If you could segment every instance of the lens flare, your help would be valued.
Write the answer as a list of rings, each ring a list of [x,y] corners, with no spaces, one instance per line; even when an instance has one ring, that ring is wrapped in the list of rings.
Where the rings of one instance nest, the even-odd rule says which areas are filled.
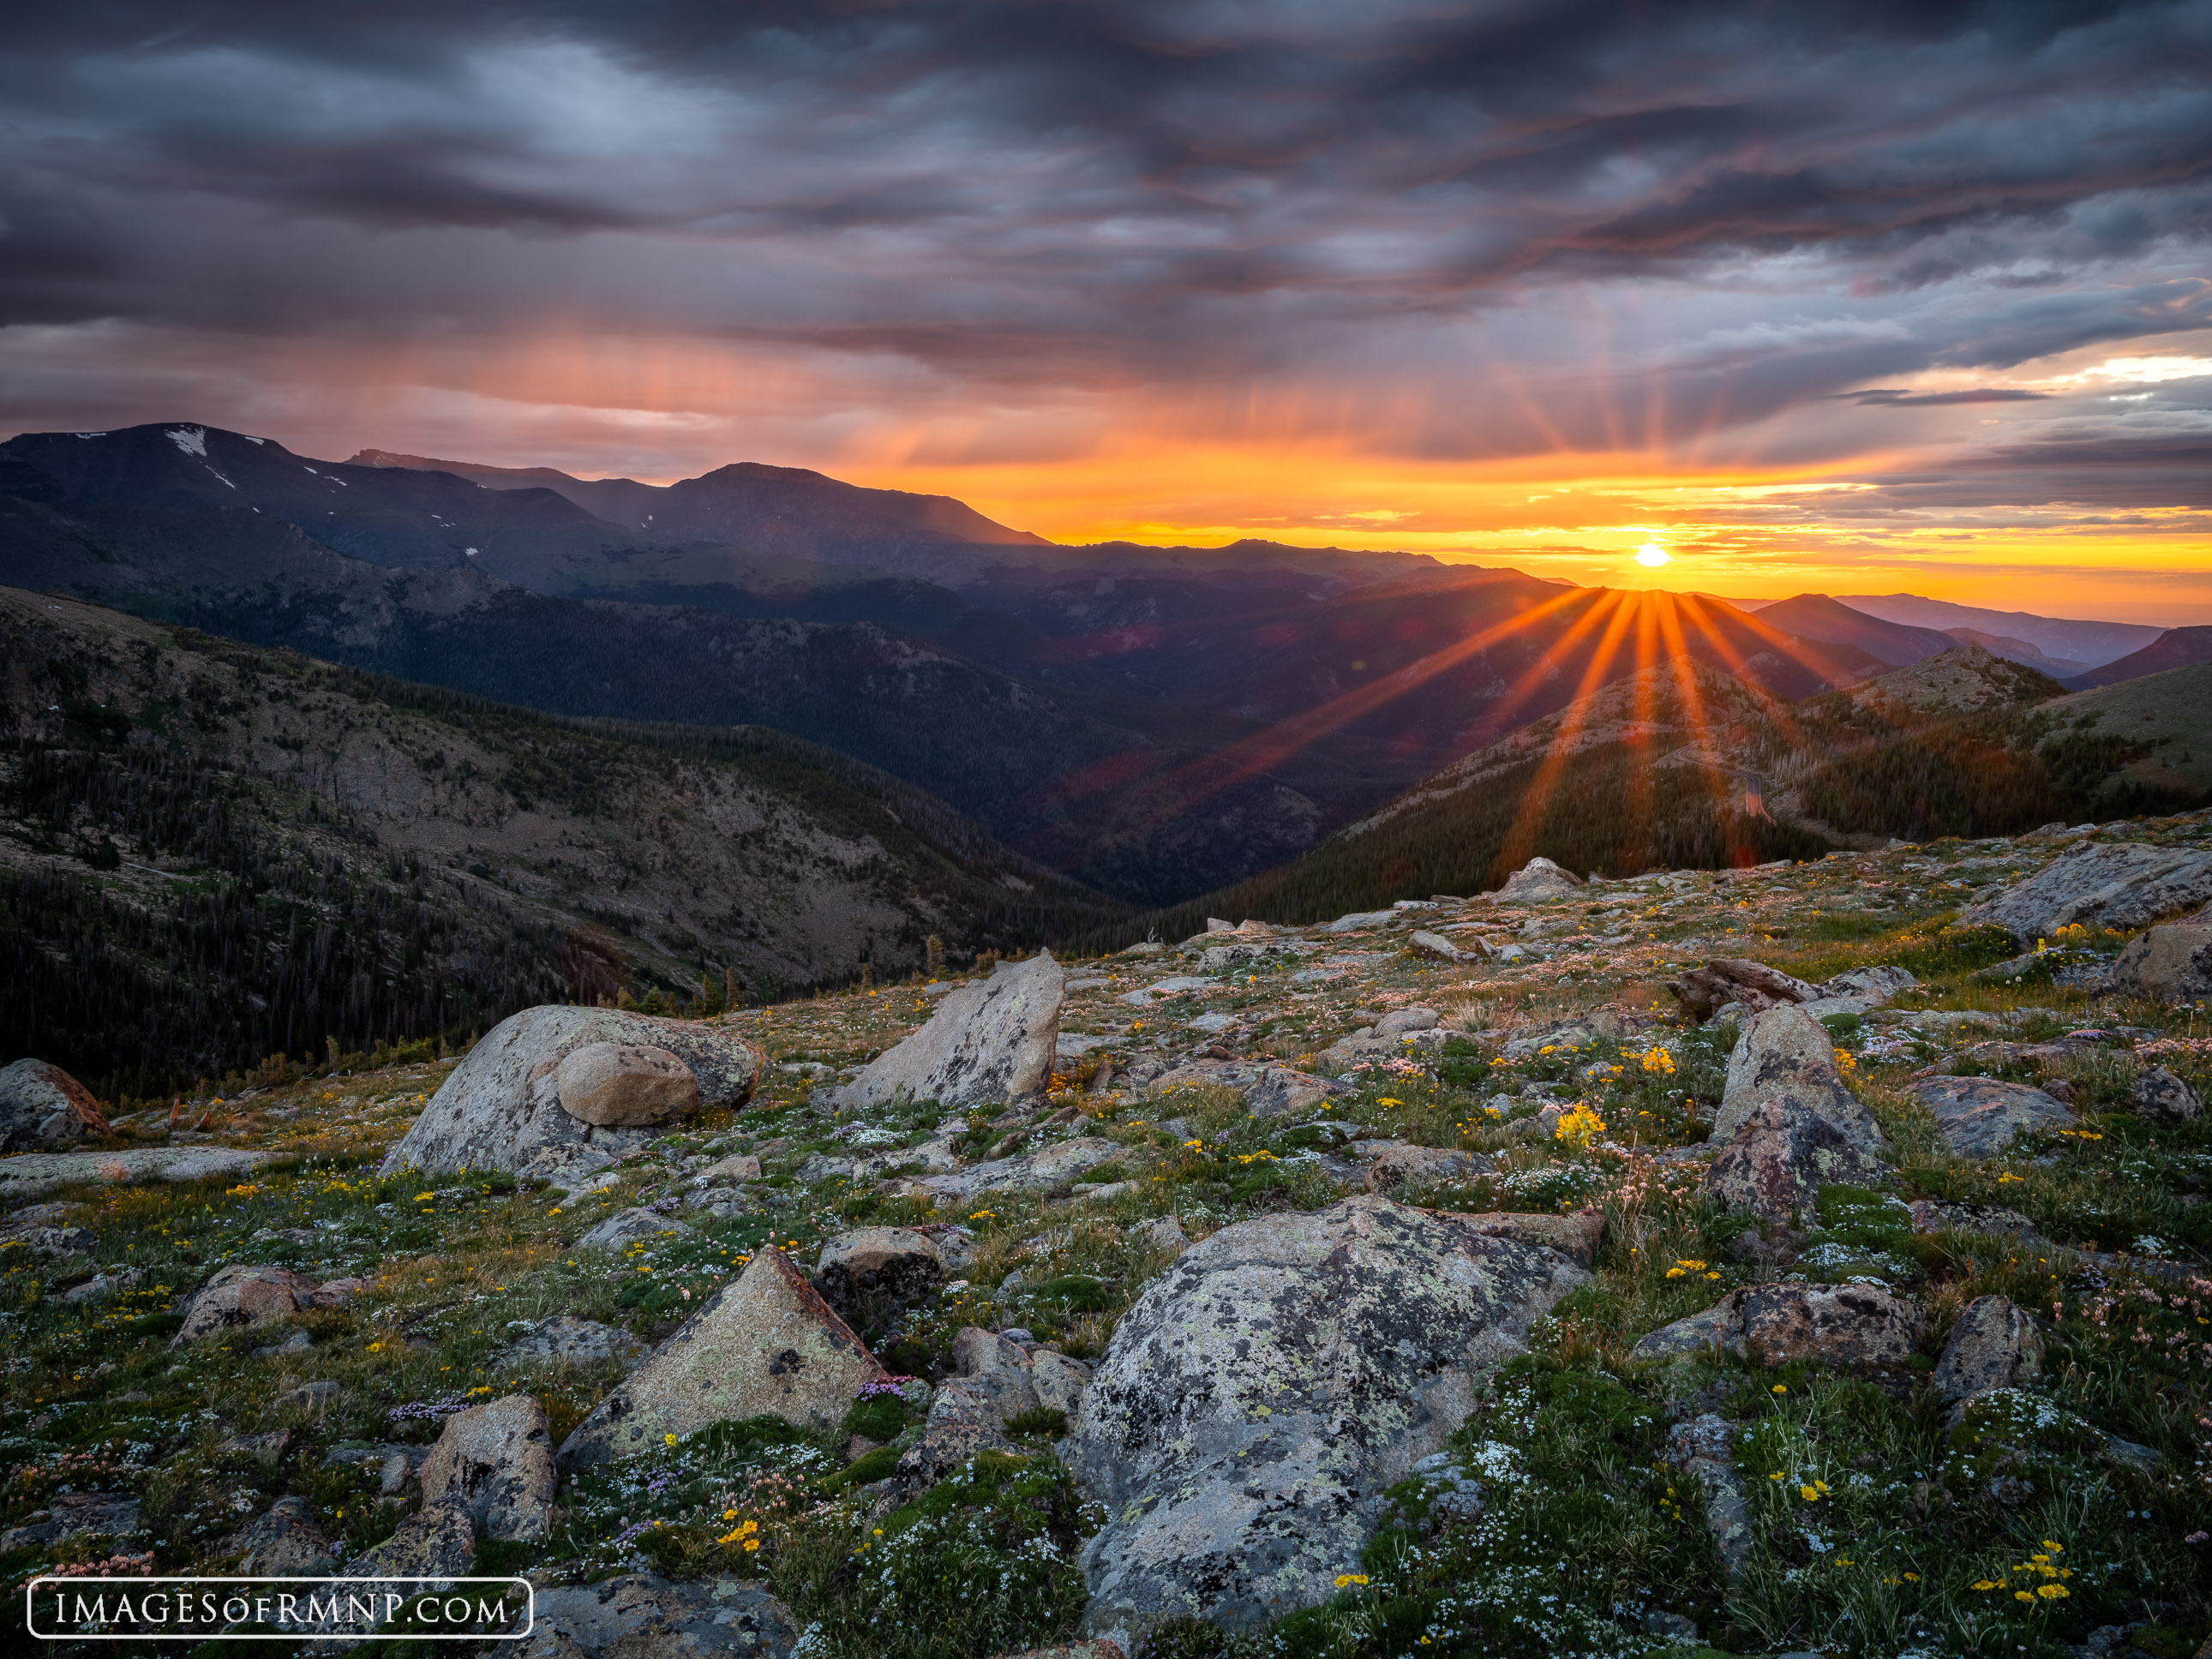
[[[1670,562],[1670,556],[1663,546],[1655,541],[1642,544],[1636,555],[1637,563],[1647,568],[1657,568]]]

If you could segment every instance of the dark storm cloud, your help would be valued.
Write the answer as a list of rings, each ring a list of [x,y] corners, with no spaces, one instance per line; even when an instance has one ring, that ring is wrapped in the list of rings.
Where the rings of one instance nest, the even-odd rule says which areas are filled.
[[[297,6],[108,1],[17,17],[0,71],[0,320],[358,337],[524,327],[535,317],[902,359],[945,376],[1061,386],[1308,375],[1341,387],[1505,357],[1539,390],[1551,436],[1498,410],[1442,404],[1402,443],[1415,454],[1498,454],[1551,441],[1604,448],[1633,407],[1635,437],[1682,442],[1929,369],[2001,372],[2055,352],[2212,325],[2207,283],[2188,277],[2212,215],[2212,3],[1320,3],[656,4]],[[1546,344],[1546,297],[1576,291],[1608,314],[1654,295],[1668,307],[1616,342],[1601,386]],[[1996,389],[1859,393],[1893,408],[2030,398]],[[1700,305],[1700,283],[1744,286],[1729,317]],[[1488,330],[1477,348],[1435,343],[1458,326]]]

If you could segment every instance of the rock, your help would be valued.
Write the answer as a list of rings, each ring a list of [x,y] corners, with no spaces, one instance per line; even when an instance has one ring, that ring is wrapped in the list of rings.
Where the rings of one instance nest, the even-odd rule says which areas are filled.
[[[449,1496],[437,1503],[427,1503],[407,1518],[388,1540],[349,1562],[342,1570],[343,1577],[356,1578],[389,1577],[448,1580],[471,1573],[476,1542],[468,1511],[457,1497]]]
[[[1341,934],[1388,923],[1395,919],[1395,911],[1387,910],[1363,913],[1348,913],[1320,927],[1319,932],[1329,934]]]
[[[1821,996],[1820,988],[1758,962],[1747,959],[1712,958],[1702,968],[1689,970],[1678,981],[1670,982],[1668,989],[1699,1024],[1711,1018],[1723,1006],[1735,1002],[1753,1013],[1784,1004],[1813,1002]]]
[[[343,1385],[334,1380],[324,1379],[309,1382],[276,1395],[273,1403],[280,1407],[293,1407],[311,1410],[319,1410],[337,1401],[343,1393]]]
[[[1430,1184],[1463,1180],[1492,1172],[1496,1167],[1492,1158],[1476,1152],[1398,1144],[1380,1153],[1370,1164],[1364,1182],[1367,1190],[1379,1193],[1405,1183]]]
[[[331,1540],[313,1522],[312,1505],[305,1497],[289,1496],[277,1498],[269,1510],[238,1534],[232,1546],[246,1552],[235,1571],[241,1575],[269,1577],[321,1577],[332,1571]]]
[[[137,1498],[121,1492],[58,1492],[48,1506],[56,1539],[87,1533],[120,1537],[137,1533],[142,1526],[141,1504]]]
[[[1127,1155],[1124,1147],[1101,1137],[1079,1137],[1046,1146],[1035,1153],[994,1160],[948,1174],[913,1177],[902,1188],[911,1195],[926,1197],[939,1204],[961,1203],[993,1192],[1049,1192],[1066,1186],[1092,1170]]]
[[[258,1326],[294,1316],[317,1305],[317,1285],[313,1280],[283,1267],[251,1264],[234,1264],[219,1269],[188,1297],[184,1307],[182,1324],[169,1345],[170,1351],[225,1331]]]
[[[2076,923],[2110,929],[2135,929],[2212,897],[2212,852],[2127,842],[2106,843],[2078,842],[2039,872],[1964,910],[1957,920],[1960,926],[1997,926],[2008,928],[2024,946],[2052,937],[2060,927]]]
[[[562,1060],[555,1074],[556,1095],[562,1109],[586,1124],[623,1127],[663,1125],[694,1115],[701,1105],[697,1083],[688,1064],[667,1049],[640,1043],[593,1042],[574,1049]]]
[[[1346,1091],[1343,1085],[1279,1066],[1264,1066],[1243,1091],[1247,1107],[1254,1115],[1264,1117],[1301,1115]]]
[[[1935,1115],[1942,1137],[1955,1151],[1969,1157],[1990,1158],[2005,1152],[2018,1133],[2069,1127],[2075,1120],[2064,1106],[2044,1091],[2031,1087],[1982,1078],[1940,1076],[1923,1079],[1912,1085],[1915,1097]]]
[[[1583,880],[1546,857],[1537,856],[1508,877],[1501,889],[1493,896],[1498,903],[1523,903],[1542,902],[1577,896],[1584,885]]]
[[[1172,1215],[1156,1218],[1133,1228],[1129,1235],[1129,1242],[1139,1249],[1177,1255],[1189,1247],[1190,1242],[1178,1219]]]
[[[734,1184],[762,1179],[763,1169],[760,1158],[755,1155],[730,1154],[713,1162],[699,1171],[696,1180],[708,1185]]]
[[[540,1322],[498,1352],[493,1362],[495,1370],[512,1370],[562,1362],[586,1365],[616,1360],[632,1369],[647,1351],[645,1344],[621,1328],[568,1315],[556,1315]]]
[[[1956,1402],[1973,1395],[2033,1381],[2040,1376],[2044,1346],[2040,1336],[2025,1313],[2002,1295],[1984,1295],[1970,1304],[1954,1325],[1931,1381],[1936,1392],[1945,1402]]]
[[[564,1061],[578,1050],[598,1044],[629,1045],[666,1051],[690,1068],[702,1107],[735,1107],[749,1098],[764,1066],[763,1054],[754,1045],[703,1024],[653,1017],[616,1009],[547,1006],[524,1010],[496,1025],[449,1074],[406,1134],[383,1159],[380,1172],[388,1175],[410,1167],[432,1172],[471,1169],[520,1170],[556,1146],[582,1146],[616,1154],[643,1143],[649,1133],[643,1127],[595,1125],[562,1109],[558,1076]]]
[[[453,1498],[466,1509],[477,1537],[506,1540],[543,1539],[550,1531],[556,1477],[545,1413],[538,1400],[519,1393],[470,1407],[447,1418],[440,1438],[422,1466],[421,1479],[426,1504]]]
[[[1441,1018],[1436,1010],[1425,1007],[1407,1007],[1386,1013],[1376,1022],[1373,1034],[1378,1037],[1389,1038],[1438,1029]]]
[[[239,1434],[228,1436],[216,1444],[216,1451],[219,1455],[276,1458],[288,1449],[293,1437],[289,1430],[280,1430],[258,1434]]]
[[[1087,1640],[1025,1650],[1021,1653],[997,1656],[995,1659],[1127,1659],[1124,1650],[1115,1641],[1103,1637]]]
[[[1884,1135],[1868,1109],[1848,1091],[1835,1062],[1832,1040],[1826,1030],[1799,1006],[1778,1006],[1756,1014],[1744,1027],[1731,1053],[1723,1096],[1710,1136],[1716,1144],[1732,1140],[1760,1103],[1778,1099],[1787,1108],[1809,1112],[1833,1127],[1847,1145],[1870,1154],[1884,1146]]]
[[[1850,997],[1876,1005],[1887,1002],[1899,991],[1920,983],[1910,970],[1893,965],[1876,965],[1846,970],[1821,983],[1818,988],[1823,998]]]
[[[1030,959],[1000,965],[987,981],[970,984],[947,995],[926,1025],[871,1063],[853,1083],[836,1094],[840,1108],[850,1110],[900,1100],[933,1100],[949,1109],[1027,1099],[1042,1091],[1050,1074],[1064,991],[1065,974],[1048,951]]]
[[[1479,1519],[1483,1510],[1485,1493],[1482,1486],[1450,1453],[1434,1453],[1415,1462],[1413,1473],[1422,1480],[1424,1498],[1428,1505],[1426,1518],[1431,1528],[1468,1523]]]
[[[744,1656],[744,1659],[787,1659],[799,1634],[791,1613],[760,1583],[734,1578],[675,1582],[651,1574],[632,1574],[579,1587],[537,1590],[533,1633],[515,1645],[518,1659],[708,1659],[708,1656]]]
[[[104,1301],[138,1283],[142,1276],[136,1269],[100,1274],[63,1292],[63,1301],[73,1304],[88,1304]]]
[[[1649,1334],[1632,1348],[1632,1359],[1658,1359],[1719,1348],[1770,1369],[1802,1359],[1842,1369],[1886,1370],[1905,1364],[1914,1351],[1923,1319],[1917,1307],[1877,1286],[1857,1284],[1831,1286],[1790,1282],[1740,1288],[1712,1307]]]
[[[1878,1158],[1855,1146],[1826,1119],[1805,1109],[1767,1100],[1754,1109],[1711,1164],[1707,1177],[1707,1190],[1724,1208],[1751,1211],[1769,1220],[1788,1222],[1813,1207],[1821,1184],[1835,1182],[1864,1185],[1880,1178],[1887,1168]]]
[[[2186,1082],[2162,1066],[2148,1066],[2137,1073],[2132,1089],[2132,1108],[2136,1115],[2150,1121],[2172,1126],[2195,1119],[2202,1109],[2199,1097]]]
[[[812,1283],[830,1305],[848,1315],[871,1304],[908,1300],[934,1289],[945,1278],[944,1265],[934,1243],[925,1234],[899,1228],[872,1227],[853,1231],[826,1242],[821,1248]]]
[[[73,1224],[71,1218],[79,1212],[79,1206],[66,1201],[34,1204],[25,1206],[0,1220],[0,1243],[21,1244],[40,1253],[62,1255],[88,1253],[96,1247],[96,1236],[88,1228]]]
[[[2123,951],[2108,972],[2114,990],[2166,1003],[2196,1001],[2212,996],[2212,923],[2199,921],[2151,927]]]
[[[616,1212],[590,1229],[576,1241],[575,1249],[624,1249],[634,1243],[654,1243],[664,1239],[690,1235],[693,1230],[683,1221],[645,1209],[633,1208]]]
[[[2002,1206],[1960,1201],[1917,1200],[1907,1205],[1915,1231],[1923,1233],[1952,1231],[1992,1234],[2027,1241],[2039,1237],[2032,1223],[2021,1212]]]
[[[897,1468],[900,1478],[912,1486],[930,1485],[983,1451],[1011,1449],[1005,1428],[1008,1419],[1038,1408],[1041,1403],[1032,1375],[1033,1361],[1027,1349],[1008,1337],[969,1326],[957,1333],[951,1352],[958,1375],[945,1381],[932,1396],[922,1437],[902,1456]]]
[[[738,1278],[715,1295],[580,1424],[558,1450],[562,1470],[587,1468],[657,1447],[666,1434],[687,1434],[714,1422],[769,1414],[805,1428],[832,1430],[841,1422],[861,1384],[886,1376],[882,1366],[778,1249],[763,1245]]]
[[[1828,1286],[1789,1283],[1752,1287],[1742,1301],[1745,1357],[1768,1370],[1799,1360],[1844,1369],[1889,1369],[1904,1364],[1912,1356],[1923,1319],[1915,1305],[1877,1286],[1858,1284]]]
[[[152,1182],[192,1182],[216,1176],[240,1177],[261,1167],[270,1157],[267,1152],[215,1146],[189,1146],[158,1149],[17,1154],[0,1159],[0,1204],[19,1202],[70,1186],[88,1183],[126,1185]]]
[[[1665,1460],[1699,1482],[1704,1491],[1706,1522],[1729,1579],[1739,1577],[1749,1557],[1753,1542],[1741,1477],[1734,1467],[1732,1449],[1736,1426],[1709,1413],[1671,1430]]]
[[[1455,1219],[1463,1221],[1486,1235],[1553,1249],[1587,1267],[1604,1235],[1605,1218],[1600,1212],[1586,1211],[1566,1213],[1495,1212],[1455,1215]]]
[[[0,1069],[0,1154],[59,1150],[77,1144],[88,1131],[105,1137],[113,1133],[93,1095],[65,1071],[48,1062],[27,1057]]]
[[[1410,949],[1418,954],[1449,963],[1482,959],[1485,954],[1479,940],[1472,941],[1469,947],[1464,948],[1437,933],[1425,930],[1414,930],[1407,941]]]
[[[1529,1325],[1589,1276],[1556,1252],[1486,1236],[1460,1218],[1413,1210],[1376,1195],[1358,1195],[1322,1212],[1268,1215],[1229,1226],[1187,1251],[1151,1285],[1118,1327],[1087,1392],[1066,1454],[1088,1498],[1104,1504],[1109,1520],[1082,1552],[1091,1595],[1085,1627],[1105,1632],[1190,1613],[1233,1629],[1327,1600],[1377,1524],[1380,1497],[1471,1413],[1485,1371],[1522,1348]]]
[[[1091,1366],[1053,1350],[1039,1348],[1030,1354],[1030,1381],[1038,1402],[1043,1409],[1062,1411],[1072,1419],[1078,1411],[1082,1396],[1093,1373]]]

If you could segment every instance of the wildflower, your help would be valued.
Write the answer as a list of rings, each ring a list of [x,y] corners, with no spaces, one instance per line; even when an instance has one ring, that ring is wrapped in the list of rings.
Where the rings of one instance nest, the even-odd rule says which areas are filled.
[[[1383,1097],[1377,1099],[1376,1105],[1382,1107],[1395,1107],[1399,1105],[1402,1103],[1395,1097]]]
[[[1334,1586],[1340,1589],[1353,1585],[1364,1586],[1370,1581],[1366,1574],[1339,1574],[1334,1580]]]
[[[673,1433],[666,1433],[664,1437],[664,1442],[666,1446],[674,1447],[678,1443],[678,1437]]]
[[[1771,1392],[1778,1395],[1786,1395],[1788,1390],[1785,1385],[1778,1383],[1772,1386]]]
[[[2002,1588],[2002,1583],[1984,1579],[1973,1583],[1972,1588],[1978,1591],[1988,1591]]]
[[[2071,1594],[2063,1585],[2053,1583],[2039,1586],[2034,1594],[2044,1600],[2066,1599]]]

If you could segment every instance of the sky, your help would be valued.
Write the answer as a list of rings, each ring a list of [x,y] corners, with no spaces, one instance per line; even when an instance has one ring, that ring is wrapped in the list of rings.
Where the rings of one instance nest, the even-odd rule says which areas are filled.
[[[15,14],[0,70],[0,430],[100,429],[149,420],[199,420],[338,459],[362,447],[665,481],[739,459],[813,467],[859,483],[945,493],[1053,539],[1213,544],[1251,534],[1312,545],[1409,549],[1577,580],[1747,595],[1905,592],[2051,614],[2212,623],[2212,0],[2146,3],[1312,0],[923,3],[289,4],[83,1]]]

